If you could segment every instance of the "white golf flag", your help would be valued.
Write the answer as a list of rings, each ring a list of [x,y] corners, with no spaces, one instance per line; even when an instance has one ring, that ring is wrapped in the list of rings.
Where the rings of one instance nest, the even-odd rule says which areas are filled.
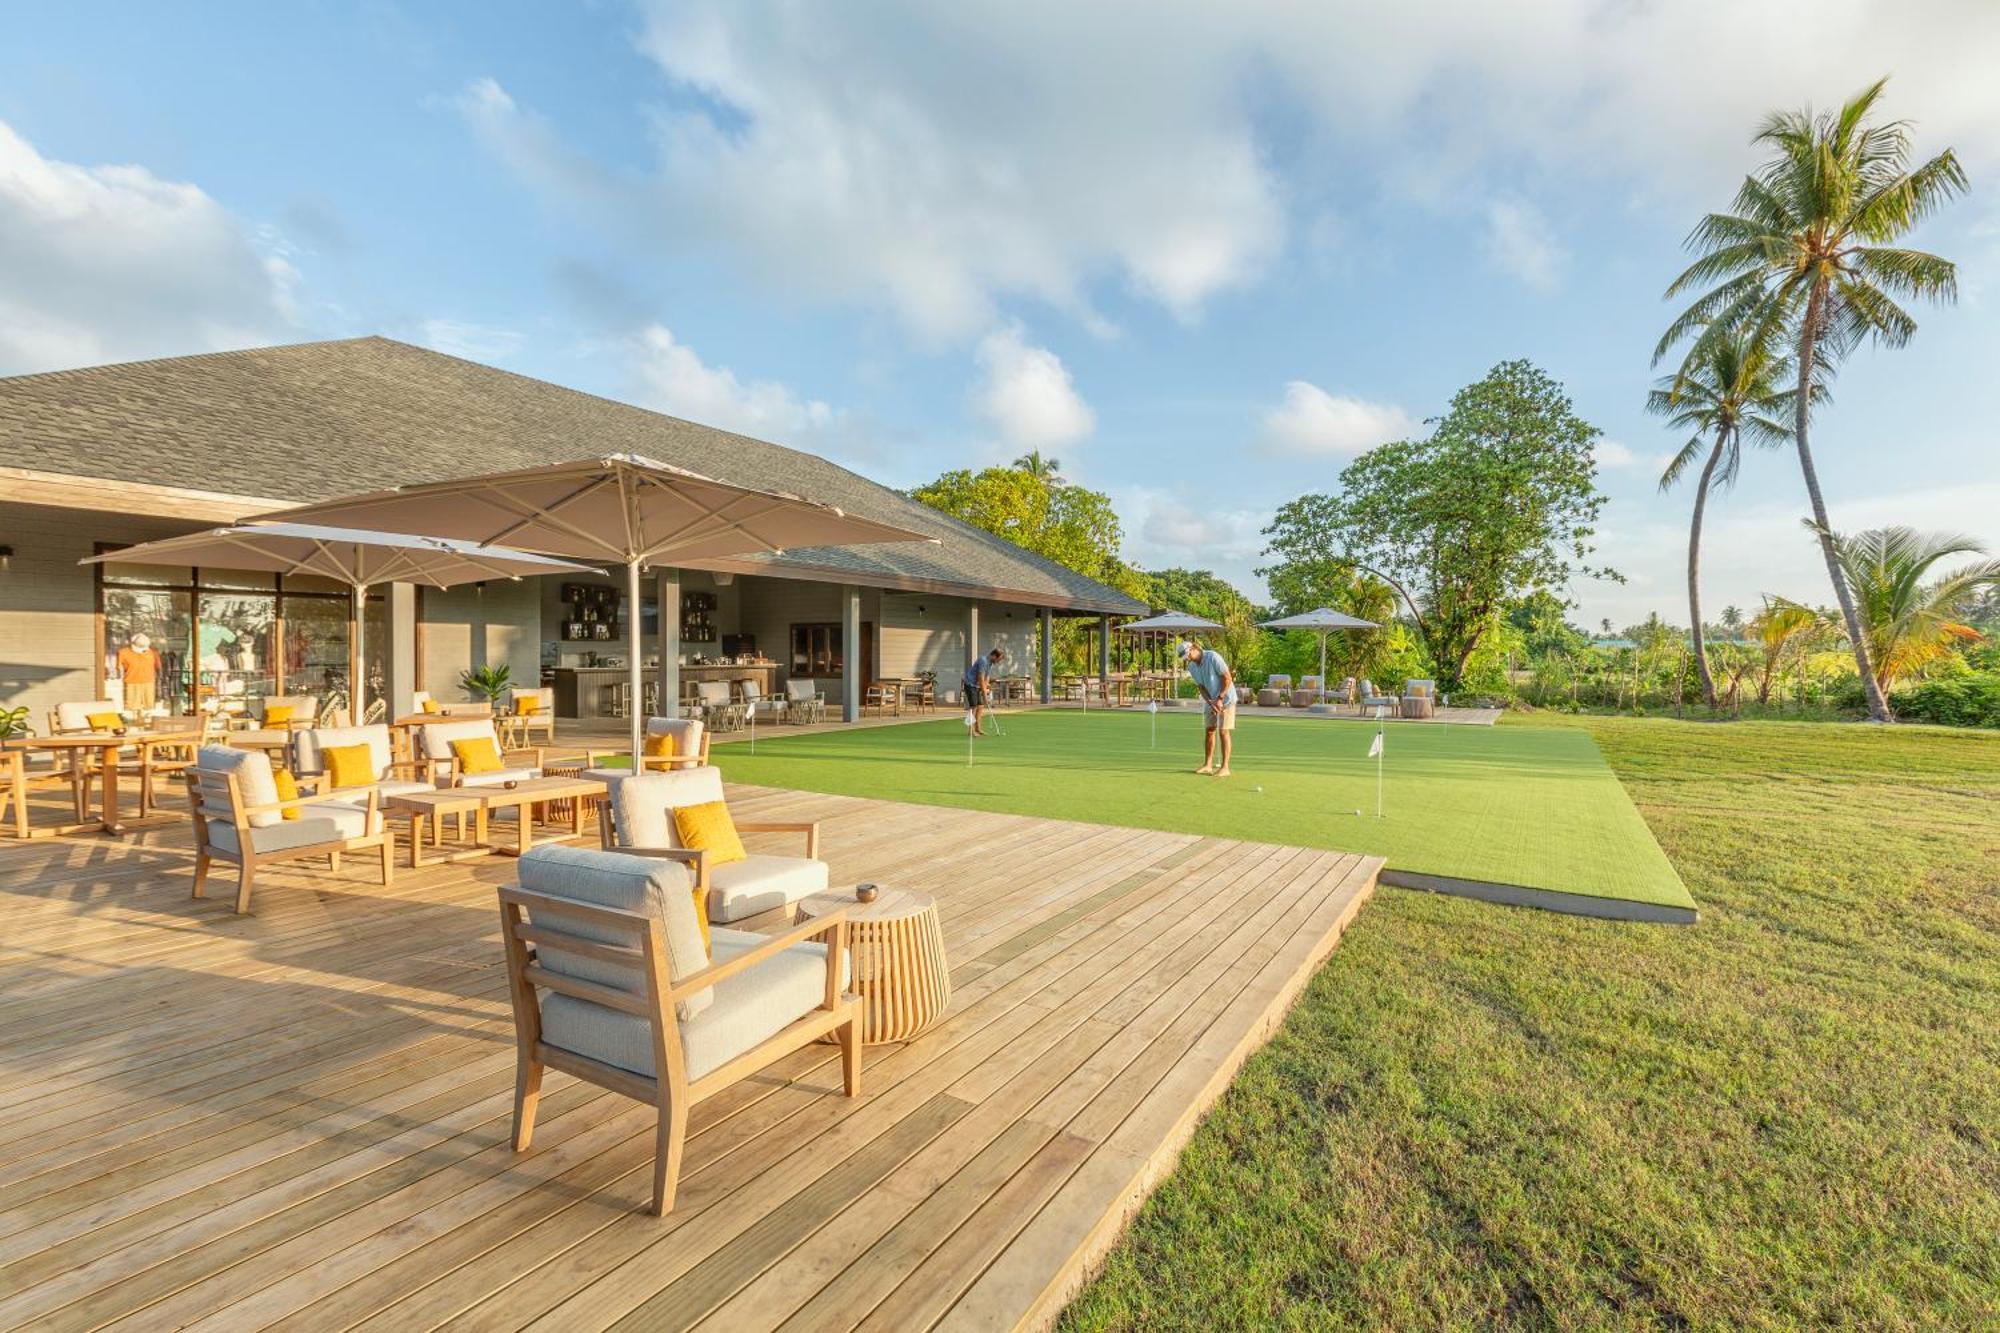
[[[1380,757],[1383,749],[1383,735],[1379,732],[1372,740],[1370,749],[1368,753],[1368,757]]]

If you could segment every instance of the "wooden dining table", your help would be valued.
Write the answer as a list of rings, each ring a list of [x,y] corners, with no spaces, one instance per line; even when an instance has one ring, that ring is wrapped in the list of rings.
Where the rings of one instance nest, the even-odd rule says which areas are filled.
[[[97,756],[102,793],[99,820],[65,827],[62,832],[84,831],[94,828],[110,836],[120,836],[129,830],[121,821],[119,752],[128,748],[136,750],[143,765],[153,749],[165,746],[199,746],[203,736],[199,728],[158,730],[129,728],[122,732],[94,732],[0,740],[0,748],[26,752],[40,750],[63,755],[73,764],[86,762],[92,754]]]

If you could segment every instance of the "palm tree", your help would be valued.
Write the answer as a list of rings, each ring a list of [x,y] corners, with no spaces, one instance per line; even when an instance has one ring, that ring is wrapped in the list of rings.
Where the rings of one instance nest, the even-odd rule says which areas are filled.
[[[1823,618],[1811,608],[1784,599],[1767,596],[1763,610],[1748,623],[1748,636],[1760,648],[1763,657],[1757,692],[1759,705],[1767,705],[1773,684],[1788,654],[1807,645],[1813,633],[1824,626]]]
[[[1051,485],[1060,485],[1064,479],[1060,476],[1060,463],[1058,459],[1044,457],[1037,448],[1014,460],[1013,467]]]
[[[1670,489],[1705,448],[1707,455],[1696,484],[1688,547],[1687,576],[1692,645],[1705,701],[1711,710],[1717,707],[1717,692],[1707,652],[1699,588],[1701,535],[1706,503],[1712,488],[1732,485],[1740,470],[1743,439],[1765,447],[1776,447],[1792,434],[1781,418],[1795,390],[1787,388],[1790,364],[1766,342],[1754,342],[1739,329],[1697,343],[1687,363],[1648,394],[1647,411],[1667,417],[1672,428],[1691,430],[1691,436],[1669,462],[1658,483],[1662,491]]]
[[[1877,688],[1886,695],[1901,678],[1949,654],[1955,644],[1984,637],[1961,619],[1981,590],[2000,586],[2000,560],[1980,560],[1926,582],[1934,565],[1954,556],[1985,554],[1985,547],[1968,535],[1924,533],[1900,526],[1831,536],[1843,572],[1855,591]]]
[[[1773,159],[1741,185],[1730,214],[1711,214],[1697,226],[1688,243],[1702,255],[1668,287],[1668,297],[1715,283],[1670,325],[1654,352],[1656,363],[1679,341],[1694,336],[1689,362],[1701,364],[1705,345],[1746,328],[1756,340],[1783,334],[1795,342],[1794,440],[1825,561],[1854,650],[1872,718],[1886,722],[1890,714],[1870,662],[1855,602],[1841,571],[1809,443],[1810,387],[1866,338],[1894,348],[1907,344],[1917,324],[1896,298],[1956,299],[1955,265],[1939,256],[1891,244],[1967,187],[1964,172],[1949,149],[1911,171],[1908,125],[1902,121],[1875,123],[1870,116],[1887,82],[1883,79],[1831,113],[1785,112],[1769,118],[1755,140],[1774,149]]]

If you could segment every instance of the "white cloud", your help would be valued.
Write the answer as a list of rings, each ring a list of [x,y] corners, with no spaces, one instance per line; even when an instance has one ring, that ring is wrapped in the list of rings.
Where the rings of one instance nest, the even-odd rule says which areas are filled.
[[[1547,220],[1537,208],[1523,200],[1504,198],[1489,202],[1485,211],[1484,245],[1489,255],[1501,268],[1527,285],[1542,290],[1551,290],[1558,284],[1560,266],[1566,256]]]
[[[265,343],[292,331],[297,273],[274,247],[194,184],[165,180],[137,165],[82,166],[47,158],[4,123],[0,123],[0,301],[0,374]]]
[[[1019,327],[1010,326],[987,335],[978,346],[977,357],[983,376],[971,395],[974,409],[997,428],[1010,448],[1042,449],[1066,446],[1087,437],[1095,427],[1094,413],[1075,388],[1068,370],[1052,351],[1026,343]]]
[[[1432,206],[1528,284],[1558,281],[1564,248],[1547,218],[1563,216],[1537,189],[1549,179],[1639,202],[1718,197],[1755,158],[1748,136],[1772,107],[1832,102],[1893,70],[1890,111],[1917,120],[1923,148],[1954,144],[1975,174],[2000,160],[2000,91],[1966,71],[2000,50],[2000,8],[1985,0],[1689,0],[1668,4],[1549,0],[1526,6],[1443,0],[1421,5],[1250,0],[1234,5],[964,1],[947,5],[797,6],[770,0],[644,0],[640,45],[673,86],[655,125],[656,161],[638,172],[590,165],[490,79],[471,86],[460,106],[495,153],[588,216],[621,218],[628,233],[677,250],[709,242],[788,295],[883,305],[928,338],[971,338],[1024,299],[1095,320],[1093,293],[1105,285],[1136,293],[1183,318],[1267,272],[1299,213],[1309,252],[1324,248],[1316,213],[1329,201],[1299,182],[1335,178],[1362,212],[1376,193]],[[1701,70],[1700,96],[1689,96],[1688,70]]]
[[[1265,413],[1259,443],[1269,452],[1301,456],[1352,456],[1389,441],[1406,438],[1418,432],[1421,423],[1398,406],[1332,394],[1309,382],[1298,379],[1287,383],[1282,402]]]
[[[1593,448],[1593,457],[1600,468],[1624,468],[1638,466],[1641,460],[1630,447],[1614,439],[1600,438]]]
[[[638,382],[638,399],[646,406],[692,421],[783,444],[796,444],[800,438],[830,427],[838,415],[825,401],[802,399],[784,385],[767,381],[744,381],[726,367],[707,365],[691,348],[676,339],[668,328],[653,324],[632,339],[633,369]]]
[[[519,350],[525,336],[518,331],[457,320],[435,318],[422,321],[417,330],[421,342],[439,351],[469,360],[492,364],[505,362]]]
[[[1189,498],[1192,488],[1184,484],[1177,487],[1135,486],[1112,489],[1112,500],[1125,525],[1124,557],[1143,568],[1180,567],[1212,570],[1255,598],[1265,595],[1262,583],[1253,573],[1264,546],[1262,530],[1270,520],[1270,512],[1246,507],[1224,507]]]

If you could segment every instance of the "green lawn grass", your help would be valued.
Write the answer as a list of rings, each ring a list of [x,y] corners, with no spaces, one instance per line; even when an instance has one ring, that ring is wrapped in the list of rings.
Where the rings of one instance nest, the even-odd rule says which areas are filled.
[[[1270,1044],[1249,1062],[1094,1283],[1063,1316],[1066,1328],[1996,1328],[2000,1313],[2000,736],[1922,728],[1586,718],[1569,724],[1595,737],[1704,910],[1700,925],[1683,929],[1613,923],[1383,888]]]
[[[1573,727],[1391,725],[1386,729],[1382,819],[1376,818],[1376,763],[1367,756],[1374,725],[1313,719],[1244,718],[1239,725],[1234,777],[1222,781],[1198,776],[1202,721],[1198,712],[1109,712],[1043,711],[1007,715],[1003,734],[980,741],[970,766],[965,728],[955,713],[937,722],[760,739],[754,755],[742,741],[713,747],[713,758],[731,781],[1216,835],[1382,855],[1396,869],[1679,907],[1694,902],[1587,732]]]

